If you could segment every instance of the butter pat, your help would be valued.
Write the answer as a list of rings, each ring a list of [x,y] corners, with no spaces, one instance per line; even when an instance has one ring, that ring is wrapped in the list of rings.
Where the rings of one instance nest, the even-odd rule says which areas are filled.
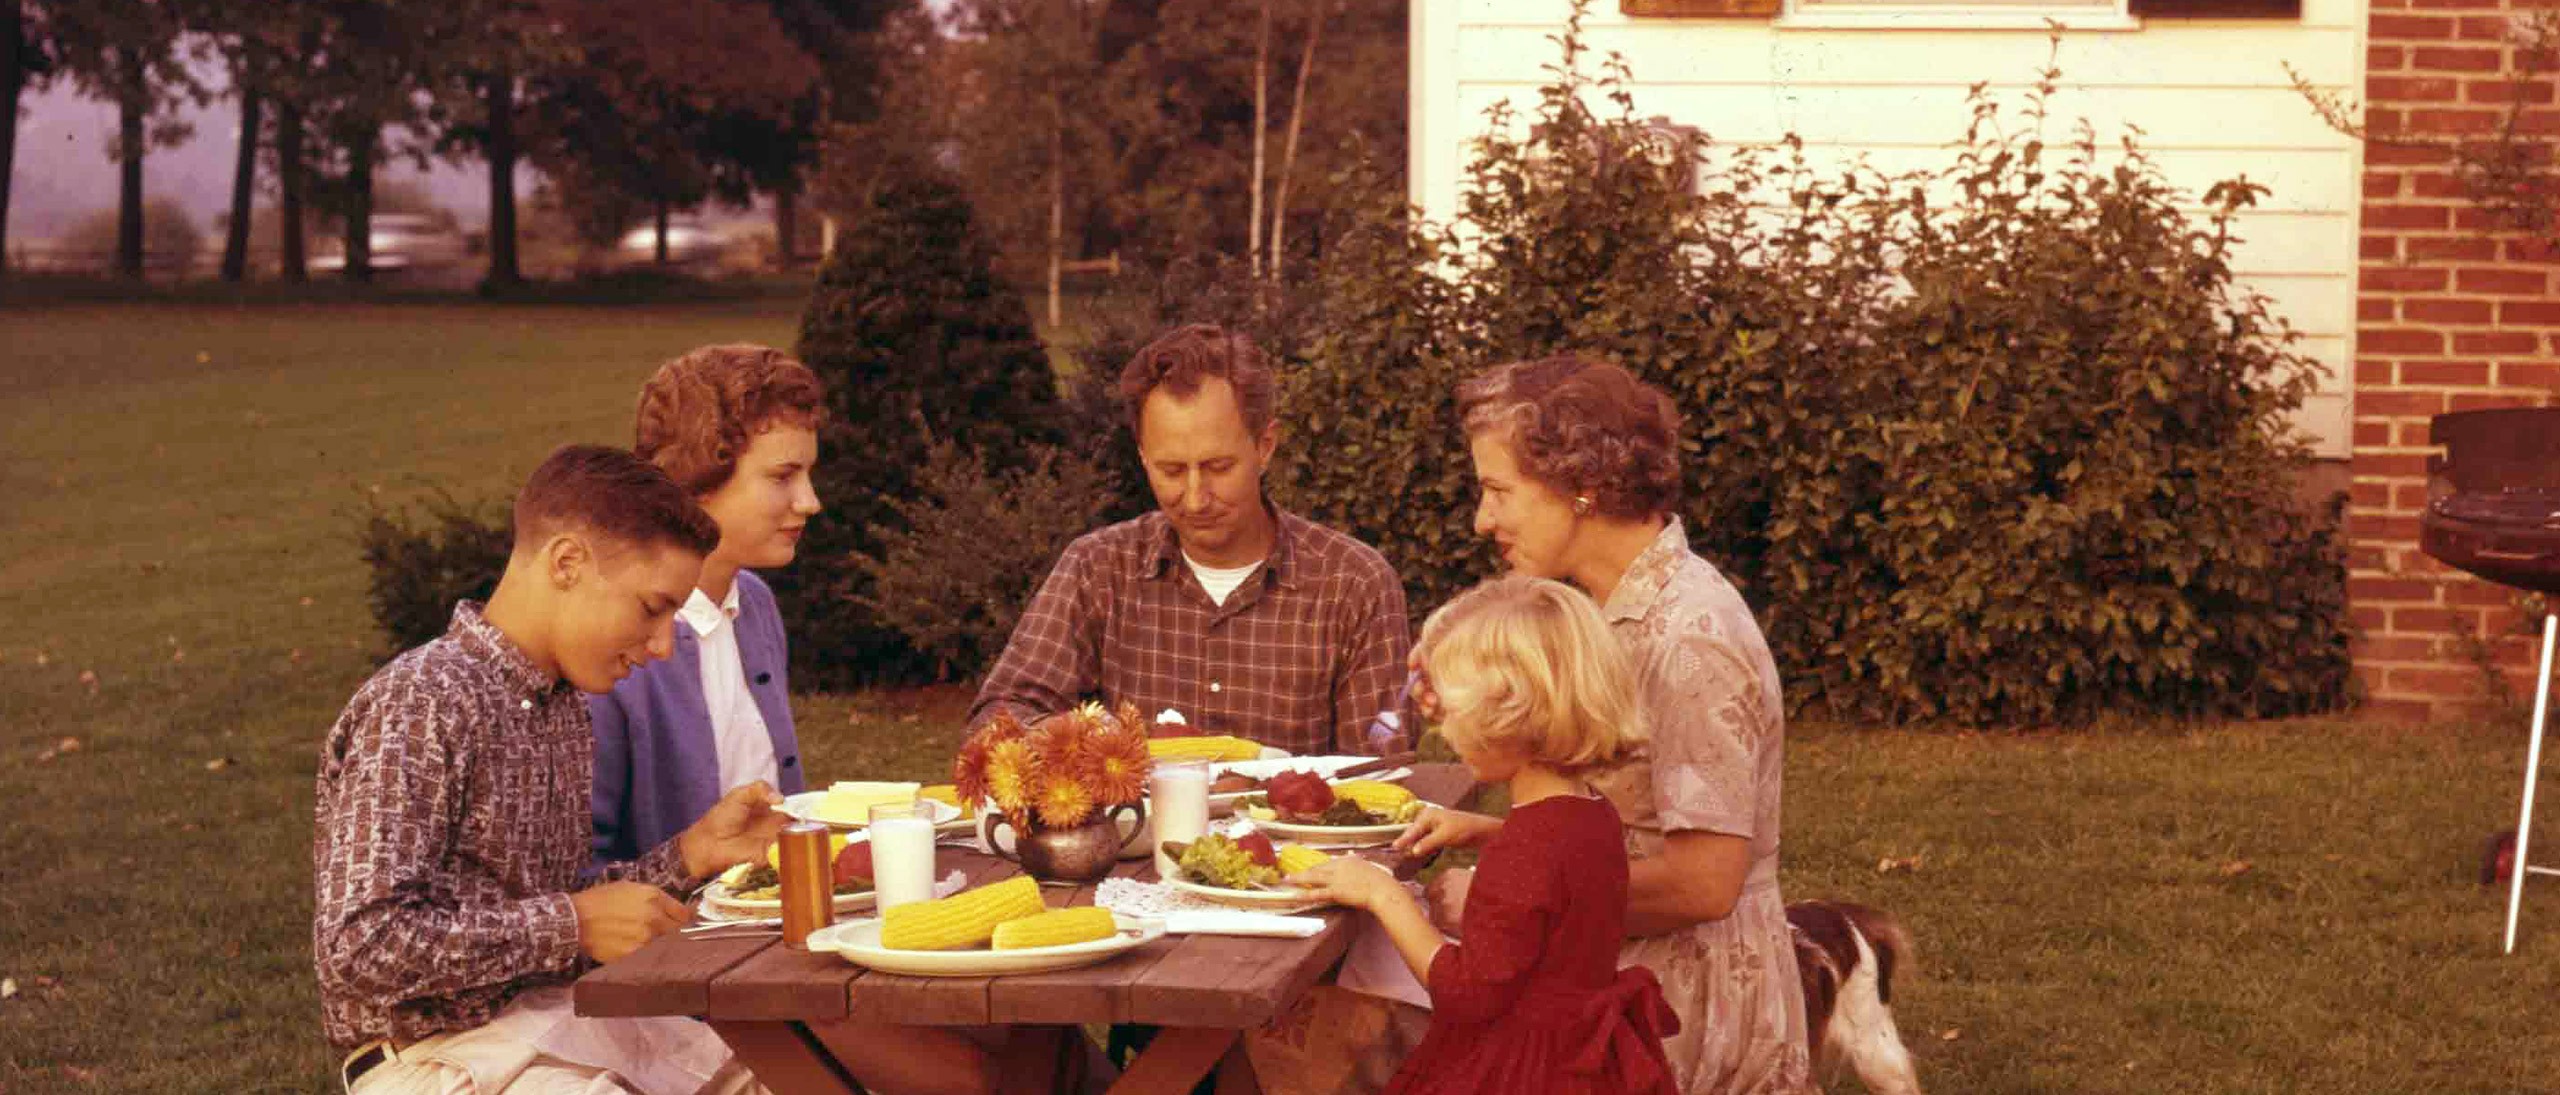
[[[914,782],[855,781],[839,781],[832,784],[814,812],[818,818],[831,824],[868,825],[870,807],[882,804],[906,804],[916,802],[922,784]]]

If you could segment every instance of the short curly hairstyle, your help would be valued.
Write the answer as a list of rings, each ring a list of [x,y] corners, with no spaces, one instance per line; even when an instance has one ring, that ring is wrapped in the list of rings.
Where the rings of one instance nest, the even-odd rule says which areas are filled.
[[[825,418],[825,387],[813,371],[783,351],[752,343],[700,347],[663,364],[644,386],[639,399],[634,453],[662,468],[678,485],[697,497],[719,489],[734,473],[737,460],[760,434],[780,424],[816,430]]]
[[[1276,381],[1264,355],[1247,336],[1208,323],[1181,326],[1155,339],[1131,358],[1119,377],[1116,391],[1126,411],[1133,436],[1141,431],[1141,414],[1147,397],[1161,386],[1179,399],[1191,399],[1209,377],[1225,378],[1234,389],[1242,419],[1257,440],[1274,418]]]
[[[1467,436],[1496,435],[1509,445],[1524,472],[1539,483],[1569,497],[1588,498],[1594,513],[1625,519],[1655,517],[1674,511],[1680,499],[1679,413],[1670,397],[1613,363],[1570,353],[1493,367],[1462,383],[1458,392],[1460,418]]]

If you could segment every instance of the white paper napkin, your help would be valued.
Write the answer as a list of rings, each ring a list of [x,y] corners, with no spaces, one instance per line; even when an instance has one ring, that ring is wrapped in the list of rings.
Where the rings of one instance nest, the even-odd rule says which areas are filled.
[[[1164,916],[1167,932],[1173,934],[1207,934],[1291,938],[1309,938],[1325,929],[1325,921],[1319,917],[1293,916],[1237,910],[1172,911]]]

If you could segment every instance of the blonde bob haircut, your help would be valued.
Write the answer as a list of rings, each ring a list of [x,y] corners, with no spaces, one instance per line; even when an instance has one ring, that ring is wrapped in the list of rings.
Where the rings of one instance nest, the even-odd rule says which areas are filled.
[[[1455,744],[1511,750],[1527,761],[1570,771],[1608,763],[1645,739],[1646,725],[1638,703],[1631,659],[1588,598],[1568,585],[1548,579],[1505,577],[1479,584],[1434,612],[1425,623],[1419,644],[1424,671],[1440,700],[1443,734]]]

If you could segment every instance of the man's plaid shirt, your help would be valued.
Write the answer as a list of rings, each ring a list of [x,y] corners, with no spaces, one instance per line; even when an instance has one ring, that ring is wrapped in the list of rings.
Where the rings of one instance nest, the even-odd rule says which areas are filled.
[[[1404,681],[1409,632],[1403,591],[1395,573],[1378,552],[1352,538],[1273,507],[1275,531],[1271,555],[1221,606],[1213,603],[1181,556],[1175,530],[1161,511],[1089,533],[1068,546],[1027,609],[972,707],[972,726],[1006,710],[1025,721],[1066,709],[1087,698],[1132,702],[1148,718],[1167,708],[1181,712],[1196,733],[1237,735],[1303,755],[1336,752],[1371,753],[1402,745],[1400,738],[1370,739],[1371,721],[1394,703]]]

